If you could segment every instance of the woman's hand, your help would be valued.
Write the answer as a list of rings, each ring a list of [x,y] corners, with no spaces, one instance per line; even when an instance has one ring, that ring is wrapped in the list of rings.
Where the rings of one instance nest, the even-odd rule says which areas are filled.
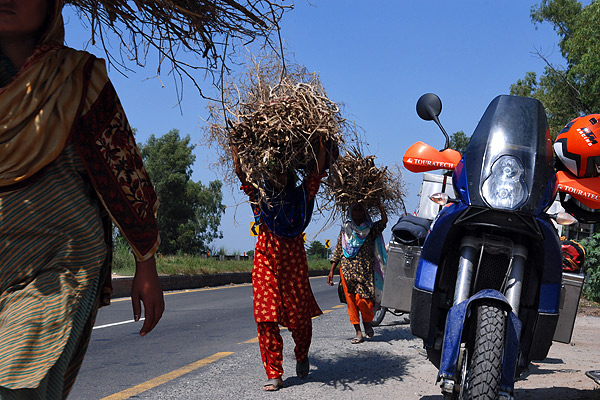
[[[244,172],[241,166],[237,146],[231,144],[232,159],[234,167],[234,170],[236,174],[240,180],[243,186],[248,184],[246,177],[246,175]]]
[[[335,271],[336,265],[338,264],[334,263],[333,262],[329,273],[327,279],[327,283],[331,286],[333,286],[333,278]]]
[[[381,220],[384,226],[387,225],[388,220],[387,215],[383,206],[381,199],[378,199],[378,204],[381,217]]]
[[[325,173],[323,172],[327,169],[326,162],[326,150],[325,146],[323,142],[323,136],[321,135],[319,139],[319,151],[317,157],[317,166],[316,164],[317,172],[320,174]]]
[[[153,255],[150,259],[143,261],[136,261],[136,270],[132,286],[131,296],[134,316],[134,320],[139,321],[141,314],[141,303],[143,303],[145,320],[139,335],[144,336],[152,330],[161,318],[165,307],[164,302],[163,293],[156,269],[156,262]]]

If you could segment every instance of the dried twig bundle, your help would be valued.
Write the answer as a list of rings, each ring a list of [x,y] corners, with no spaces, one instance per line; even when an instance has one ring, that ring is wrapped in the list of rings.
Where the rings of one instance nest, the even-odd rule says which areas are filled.
[[[304,170],[315,159],[320,139],[325,143],[338,142],[341,138],[339,125],[342,121],[339,115],[339,108],[321,92],[318,82],[310,83],[297,83],[284,78],[280,85],[274,88],[268,101],[244,105],[244,113],[238,116],[238,120],[231,124],[229,132],[230,143],[238,147],[242,163],[245,167],[250,182],[258,184],[261,180],[274,178],[275,176],[290,170]]]
[[[357,147],[348,148],[344,155],[339,157],[337,161],[332,167],[328,178],[324,186],[323,196],[325,209],[329,209],[333,214],[342,217],[352,204],[361,203],[373,216],[379,213],[378,205],[380,200],[387,213],[399,214],[404,208],[403,198],[404,194],[404,185],[399,168],[394,171],[386,167],[380,168],[375,165],[375,156],[363,156],[361,150]]]
[[[198,89],[202,93],[194,77],[196,69],[203,69],[214,76],[213,82],[218,85],[227,69],[226,62],[229,50],[238,41],[247,44],[261,37],[268,42],[271,32],[278,29],[278,24],[284,12],[292,8],[292,5],[285,5],[280,1],[258,0],[64,0],[68,4],[74,6],[89,22],[91,30],[91,40],[94,44],[98,39],[103,46],[109,62],[125,68],[124,60],[129,60],[138,65],[145,65],[150,48],[154,48],[158,53],[157,76],[161,71],[163,62],[167,60],[176,83],[181,84],[184,76],[188,77]],[[114,54],[109,50],[107,32],[114,32],[119,41],[119,54]],[[180,52],[193,54],[205,61],[199,64],[183,61]]]
[[[241,165],[249,182],[257,188],[264,200],[264,181],[276,180],[281,175],[291,171],[303,176],[316,159],[320,141],[332,149],[337,149],[342,140],[346,126],[338,105],[328,98],[317,75],[298,67],[290,69],[281,78],[282,67],[275,59],[269,59],[262,63],[254,59],[246,79],[228,86],[225,110],[219,108],[219,104],[213,104],[209,109],[211,116],[211,122],[208,134],[209,142],[219,144],[221,155],[220,164],[230,166],[231,155],[230,150],[231,146],[237,147]]]

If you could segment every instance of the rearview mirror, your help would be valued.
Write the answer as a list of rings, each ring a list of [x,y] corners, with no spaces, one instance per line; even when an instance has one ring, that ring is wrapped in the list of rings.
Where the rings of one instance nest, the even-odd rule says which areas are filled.
[[[441,124],[438,117],[440,115],[442,108],[442,104],[440,98],[436,94],[432,93],[427,93],[422,95],[417,102],[416,108],[418,116],[424,120],[430,121],[433,120],[438,126],[440,128],[446,139],[445,146],[443,150],[448,149],[449,145],[449,137],[445,130]]]
[[[439,97],[433,93],[428,93],[421,96],[417,102],[416,108],[418,116],[422,119],[428,121],[435,120],[441,113],[442,109],[442,105],[441,101]]]

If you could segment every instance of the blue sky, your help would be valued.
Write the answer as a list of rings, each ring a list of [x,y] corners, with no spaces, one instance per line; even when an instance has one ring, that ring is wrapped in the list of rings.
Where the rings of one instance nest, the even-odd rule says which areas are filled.
[[[561,63],[557,36],[549,24],[535,25],[530,20],[530,9],[538,1],[518,0],[412,1],[384,0],[297,0],[293,10],[286,14],[281,24],[283,38],[288,51],[293,53],[296,62],[319,74],[330,99],[343,103],[345,116],[364,130],[369,152],[376,155],[378,165],[401,165],[403,154],[413,142],[420,140],[440,149],[445,141],[435,124],[420,120],[414,109],[420,95],[429,92],[437,93],[443,101],[442,123],[448,133],[461,130],[470,135],[490,101],[499,94],[508,94],[510,85],[524,76],[527,71],[543,72],[546,63],[534,54],[537,50],[554,62]],[[189,134],[197,145],[193,179],[206,184],[220,175],[208,167],[216,158],[203,143],[202,122],[207,116],[206,103],[189,84],[185,89],[181,114],[172,80],[163,76],[163,88],[151,66],[124,77],[112,68],[109,73],[126,111],[130,124],[138,130],[137,140],[144,143],[150,134],[161,135],[178,128],[182,135]],[[247,203],[236,207],[244,198],[237,188],[224,187],[224,202],[228,207],[220,225],[225,237],[212,243],[217,247],[224,247],[229,253],[253,250],[255,239],[250,236],[251,211]],[[81,49],[90,36],[68,5],[64,11],[68,45]],[[403,170],[407,190],[405,202],[410,213],[418,203],[417,193],[423,176]],[[339,229],[338,225],[319,233],[325,221],[323,217],[313,220],[307,231],[308,240],[336,240]],[[391,216],[383,238],[390,239],[390,229],[398,216]],[[88,46],[87,51],[103,56],[102,50]],[[209,80],[203,86],[209,94],[212,89]]]

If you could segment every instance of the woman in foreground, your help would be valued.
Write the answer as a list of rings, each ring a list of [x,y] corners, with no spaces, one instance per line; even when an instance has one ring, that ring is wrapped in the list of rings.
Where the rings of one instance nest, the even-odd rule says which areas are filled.
[[[164,303],[154,259],[159,240],[155,217],[157,199],[136,147],[131,131],[113,87],[108,79],[103,61],[86,52],[78,51],[64,46],[64,28],[61,14],[63,3],[59,0],[0,1],[0,204],[0,399],[65,399],[74,381],[86,350],[97,309],[109,300],[112,227],[111,220],[117,225],[132,247],[136,260],[136,272],[132,288],[133,318],[139,321],[144,302],[145,320],[140,332],[142,337],[152,330],[162,315]]]

